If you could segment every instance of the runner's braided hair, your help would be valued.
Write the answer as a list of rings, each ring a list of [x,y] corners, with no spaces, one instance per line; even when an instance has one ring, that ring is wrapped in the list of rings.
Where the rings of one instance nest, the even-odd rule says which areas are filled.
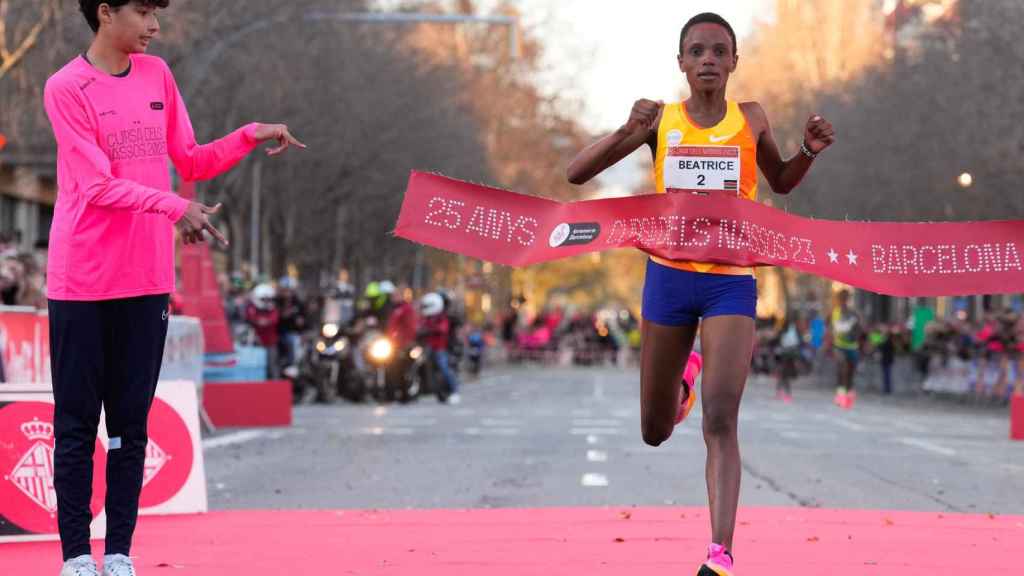
[[[101,4],[108,4],[114,11],[118,10],[126,4],[133,3],[148,7],[152,7],[164,9],[168,7],[170,0],[79,0],[80,9],[93,32],[98,32],[99,28],[98,9]]]
[[[737,52],[737,42],[735,32],[729,23],[722,17],[715,13],[709,12],[705,12],[696,15],[689,20],[683,27],[680,35],[679,46],[680,55],[682,54],[685,37],[693,26],[704,23],[710,23],[719,25],[725,28],[729,35],[732,41],[732,49],[734,56]]]

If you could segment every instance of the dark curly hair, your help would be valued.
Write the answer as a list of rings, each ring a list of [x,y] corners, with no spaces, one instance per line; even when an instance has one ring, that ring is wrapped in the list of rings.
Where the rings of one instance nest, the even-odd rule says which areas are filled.
[[[733,54],[737,54],[737,42],[735,33],[732,27],[724,18],[717,14],[709,12],[705,12],[697,15],[690,19],[683,27],[680,34],[679,46],[680,54],[683,54],[683,45],[687,34],[692,27],[698,24],[707,23],[717,24],[725,28],[732,41],[732,48]]]
[[[98,9],[101,4],[107,4],[113,9],[117,10],[129,3],[135,3],[144,6],[164,9],[168,7],[170,0],[79,0],[80,9],[93,32],[98,32],[99,28]]]

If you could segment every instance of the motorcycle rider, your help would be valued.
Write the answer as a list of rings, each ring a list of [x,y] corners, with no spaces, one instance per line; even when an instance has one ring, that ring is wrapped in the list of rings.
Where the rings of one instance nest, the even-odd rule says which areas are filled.
[[[391,295],[391,308],[387,323],[387,333],[395,342],[397,349],[402,350],[407,348],[415,342],[418,325],[418,316],[414,306],[405,297],[406,290],[395,290]]]
[[[419,320],[417,312],[413,304],[406,299],[406,293],[412,294],[403,285],[402,289],[394,291],[391,295],[391,309],[386,328],[386,334],[394,341],[395,350],[400,352],[399,357],[406,361],[394,362],[390,368],[392,378],[399,379],[408,366],[408,356],[407,351],[415,347]]]
[[[386,326],[393,307],[392,296],[397,289],[391,281],[370,282],[365,289],[363,300],[360,304],[359,319],[365,321],[372,317],[376,321],[376,325],[382,327]]]
[[[355,321],[356,313],[356,292],[354,287],[342,277],[328,293],[325,298],[321,322],[326,323],[332,323],[341,328],[345,328]]]
[[[273,379],[278,377],[278,368],[277,349],[279,338],[278,328],[280,317],[275,304],[275,289],[270,283],[261,283],[254,288],[245,312],[246,320],[254,329],[260,346],[267,350],[267,365],[269,378]]]
[[[465,353],[465,347],[461,337],[463,331],[464,319],[459,308],[458,304],[449,292],[445,290],[437,290],[437,293],[441,295],[444,305],[444,313],[448,319],[449,325],[449,329],[448,344],[447,348],[451,365],[455,366],[456,371]]]
[[[279,349],[284,366],[296,366],[301,359],[302,343],[302,335],[307,329],[306,307],[297,293],[298,285],[297,281],[289,276],[284,276],[279,280],[278,309],[280,318],[278,327],[280,336]]]
[[[431,292],[422,297],[420,305],[422,319],[420,332],[424,339],[433,363],[439,370],[449,393],[446,401],[450,404],[460,404],[461,398],[458,393],[459,385],[457,374],[452,370],[449,362],[448,351],[451,325],[445,310],[444,298],[438,292]]]

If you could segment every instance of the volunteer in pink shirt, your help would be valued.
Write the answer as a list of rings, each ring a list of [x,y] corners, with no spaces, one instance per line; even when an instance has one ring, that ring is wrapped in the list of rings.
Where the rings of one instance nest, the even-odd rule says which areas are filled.
[[[99,573],[90,553],[92,459],[100,414],[103,407],[109,440],[105,508],[107,523],[103,576],[135,576],[129,556],[143,478],[148,416],[159,375],[168,321],[169,294],[174,291],[174,225],[186,243],[205,241],[205,233],[227,243],[208,218],[219,209],[184,200],[171,190],[168,158],[184,180],[210,179],[230,169],[263,141],[276,140],[278,145],[267,153],[277,155],[293,144],[301,146],[284,125],[249,124],[212,143],[198,146],[186,109],[170,69],[162,59],[144,54],[159,28],[155,10],[168,7],[169,0],[80,0],[81,11],[96,35],[89,49],[48,79],[43,100],[57,140],[58,195],[50,236],[48,291],[56,438],[54,478],[58,502],[58,521],[64,560],[61,576],[92,576]]]

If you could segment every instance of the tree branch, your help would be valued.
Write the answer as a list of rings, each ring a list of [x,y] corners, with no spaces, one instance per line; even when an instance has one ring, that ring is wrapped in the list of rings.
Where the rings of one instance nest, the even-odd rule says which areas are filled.
[[[6,23],[9,6],[5,0],[0,0],[0,62],[6,61],[10,58],[10,54],[7,49],[6,36]]]
[[[0,81],[4,78],[9,71],[13,69],[29,50],[35,46],[41,33],[53,18],[55,7],[53,0],[47,0],[40,18],[12,54],[6,50],[6,41],[4,24],[6,20],[7,6],[6,1],[0,0],[0,40],[0,48],[3,48],[0,52]]]

